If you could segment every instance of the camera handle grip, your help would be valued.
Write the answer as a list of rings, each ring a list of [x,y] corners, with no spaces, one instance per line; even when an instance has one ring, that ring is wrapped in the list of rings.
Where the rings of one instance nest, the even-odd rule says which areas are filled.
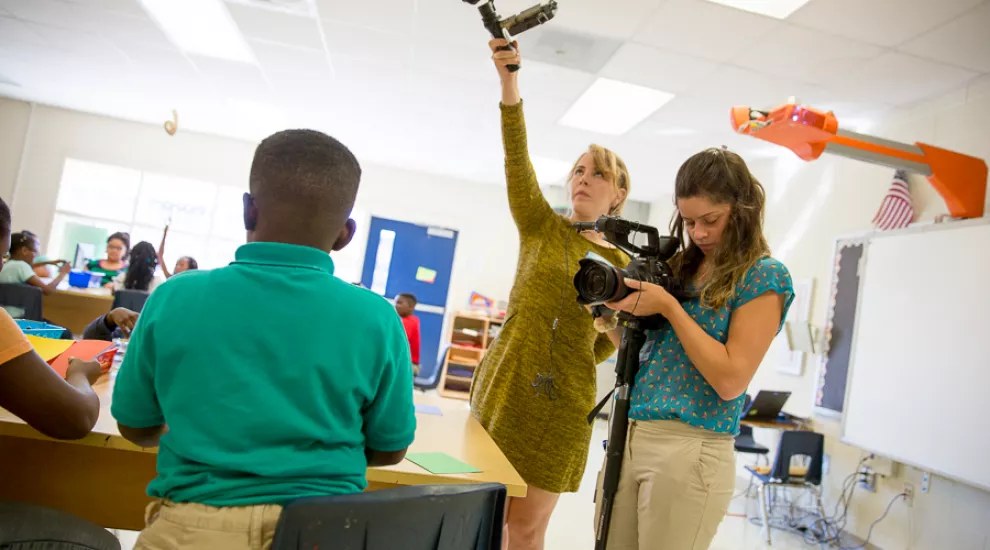
[[[502,34],[504,39],[511,44],[512,42],[512,37],[507,29],[503,27],[502,30]],[[507,70],[511,73],[517,72],[520,68],[520,66],[516,64],[510,64],[506,66]],[[511,46],[502,46],[497,48],[498,51],[515,51]]]

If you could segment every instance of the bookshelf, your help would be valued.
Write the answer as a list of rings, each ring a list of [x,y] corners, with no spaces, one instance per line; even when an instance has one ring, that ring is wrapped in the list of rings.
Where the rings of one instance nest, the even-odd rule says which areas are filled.
[[[467,400],[476,369],[492,341],[497,337],[504,321],[504,318],[494,318],[471,312],[458,312],[453,316],[448,340],[451,344],[445,356],[437,391],[444,397]]]

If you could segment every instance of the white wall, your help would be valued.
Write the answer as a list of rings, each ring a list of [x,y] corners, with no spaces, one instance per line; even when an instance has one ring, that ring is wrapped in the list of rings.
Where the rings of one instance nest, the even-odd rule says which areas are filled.
[[[12,205],[14,228],[29,228],[37,232],[47,246],[64,160],[69,157],[208,181],[246,189],[255,144],[237,140],[181,131],[171,138],[159,127],[43,106],[36,107],[29,135],[25,135],[30,107],[27,103],[0,98],[0,195],[9,202],[25,136],[28,142],[24,158],[20,186]],[[500,299],[508,298],[518,254],[518,238],[509,214],[503,186],[486,186],[363,162],[364,175],[354,213],[366,217],[358,220],[361,229],[349,248],[336,256],[340,275],[348,280],[360,277],[360,265],[367,239],[367,218],[371,215],[455,229],[460,232],[448,305],[456,309],[465,305],[472,290]]]
[[[785,262],[795,279],[814,277],[816,285],[811,314],[813,324],[824,326],[834,239],[838,236],[870,229],[873,216],[888,188],[893,170],[842,158],[826,156],[810,164],[787,156],[770,165],[754,164],[753,171],[768,188],[767,235],[776,256]],[[990,545],[990,493],[935,477],[930,494],[920,494],[921,472],[903,466],[895,478],[882,480],[875,495],[858,490],[851,506],[848,530],[864,538],[872,522],[881,516],[889,500],[902,491],[906,480],[914,484],[916,493],[913,509],[897,502],[888,517],[875,528],[871,542],[879,548],[925,550],[986,550]],[[905,142],[923,142],[990,160],[990,80],[985,80],[919,106],[890,113],[867,133]],[[814,363],[806,361],[803,377],[780,374],[766,360],[751,383],[750,393],[762,388],[793,391],[786,410],[805,417],[812,414],[816,372]],[[826,448],[831,464],[826,483],[827,509],[834,505],[842,479],[854,470],[862,451],[839,442],[840,425],[831,419],[815,418],[816,429],[826,435]],[[917,221],[927,221],[947,211],[942,200],[924,178],[912,177],[911,181]],[[776,433],[757,433],[762,442],[774,443]],[[668,208],[669,201],[659,201],[653,208],[654,216],[661,216],[660,208]],[[985,414],[984,406],[973,404],[972,414]]]

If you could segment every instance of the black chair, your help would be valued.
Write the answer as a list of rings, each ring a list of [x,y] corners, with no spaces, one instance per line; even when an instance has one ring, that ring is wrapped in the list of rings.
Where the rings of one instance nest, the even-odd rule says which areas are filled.
[[[139,313],[141,312],[150,294],[148,292],[136,290],[121,289],[114,292],[114,299],[112,309],[120,307]]]
[[[813,491],[820,517],[825,517],[821,491],[822,468],[824,453],[824,435],[808,431],[786,431],[782,435],[773,466],[768,473],[763,473],[753,466],[745,466],[747,470],[760,482],[759,491],[761,513],[767,544],[771,544],[769,517],[771,517],[770,500],[770,490],[779,487],[807,489]],[[792,460],[795,456],[810,459],[807,468],[792,467]]]
[[[33,321],[43,321],[43,293],[41,288],[35,286],[23,284],[0,284],[0,305],[13,307],[25,310],[21,318]]]
[[[734,448],[736,452],[756,455],[758,458],[762,456],[769,462],[768,453],[769,455],[769,448],[756,442],[753,433],[752,427],[744,425],[740,425],[740,433],[735,437]]]
[[[7,501],[0,501],[0,548],[7,550],[120,550],[121,546],[117,538],[105,529],[80,518],[58,510],[26,503]]]
[[[437,485],[411,486],[342,496],[303,498],[288,504],[282,511],[276,529],[272,550],[351,550],[500,550],[507,488],[500,484],[479,484],[475,485]]]

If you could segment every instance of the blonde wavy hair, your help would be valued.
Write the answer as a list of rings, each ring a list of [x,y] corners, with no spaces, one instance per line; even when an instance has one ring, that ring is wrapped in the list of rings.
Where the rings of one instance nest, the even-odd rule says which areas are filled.
[[[702,196],[717,204],[729,204],[731,208],[728,221],[719,245],[714,253],[711,275],[702,290],[700,298],[703,306],[716,309],[722,307],[734,296],[736,288],[750,268],[760,259],[770,255],[770,249],[763,232],[765,201],[765,188],[750,172],[745,162],[738,154],[722,149],[710,148],[694,155],[682,164],[676,176],[674,198],[675,208],[678,199]],[[694,279],[705,255],[697,245],[685,238],[684,220],[676,207],[670,226],[671,233],[679,239],[683,248],[668,261],[676,276],[687,284]]]
[[[594,164],[594,168],[602,173],[605,179],[613,183],[617,195],[624,188],[626,194],[615,207],[610,209],[609,215],[616,216],[621,214],[631,190],[630,176],[626,165],[622,159],[612,151],[602,146],[595,144],[591,144],[586,152],[591,154]],[[570,191],[570,182],[584,154],[582,154],[574,163],[568,177],[566,188]]]

